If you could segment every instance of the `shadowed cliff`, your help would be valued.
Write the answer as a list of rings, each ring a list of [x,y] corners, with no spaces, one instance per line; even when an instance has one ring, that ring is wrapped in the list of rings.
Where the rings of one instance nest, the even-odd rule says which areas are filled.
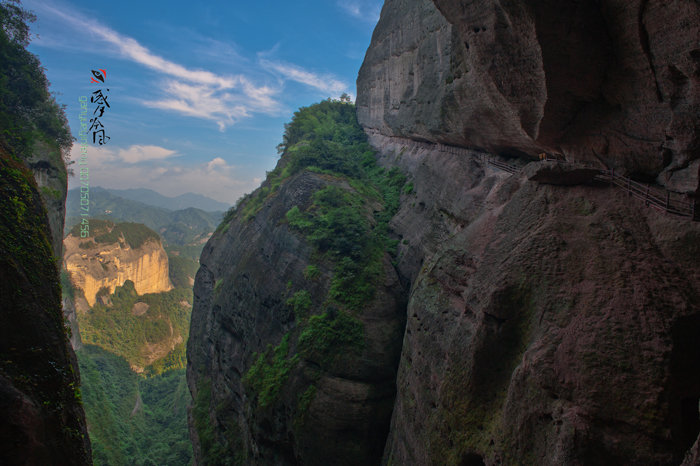
[[[698,6],[688,1],[603,2],[387,0],[358,78],[357,116],[377,154],[368,150],[355,162],[375,172],[378,161],[388,179],[370,182],[344,173],[348,141],[330,120],[288,125],[280,162],[262,186],[231,212],[205,248],[196,281],[187,377],[194,400],[190,423],[198,463],[269,464],[411,464],[459,465],[697,464],[700,427],[700,355],[692,337],[700,331],[700,269],[697,263],[700,223],[664,214],[592,177],[555,185],[528,175],[538,171],[537,153],[545,152],[606,167],[667,186],[691,201],[698,187],[697,152]],[[382,229],[386,248],[371,275],[348,275],[343,263],[373,256],[363,249],[363,225]],[[349,302],[336,299],[366,282],[377,285],[374,293]],[[393,201],[371,194],[397,180]],[[388,426],[386,404],[395,398]],[[295,130],[315,138],[297,138]]]

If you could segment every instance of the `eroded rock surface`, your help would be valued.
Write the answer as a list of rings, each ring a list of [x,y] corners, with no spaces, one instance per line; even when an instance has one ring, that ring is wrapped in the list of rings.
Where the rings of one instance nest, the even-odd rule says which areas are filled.
[[[64,239],[65,248],[64,259],[66,268],[74,285],[82,290],[89,306],[95,305],[96,295],[102,288],[107,288],[112,294],[117,286],[122,286],[126,280],[131,280],[138,294],[166,292],[174,288],[169,279],[168,256],[159,240],[150,239],[138,248],[134,248],[122,241],[109,244],[95,242],[77,237],[71,234]]]
[[[404,322],[404,291],[388,258],[384,258],[382,278],[374,297],[357,316],[364,329],[364,346],[359,355],[350,351],[335,358],[333,365],[324,364],[322,354],[290,360],[299,350],[295,343],[300,330],[298,318],[287,301],[297,290],[309,291],[312,313],[322,311],[330,282],[332,264],[312,259],[313,249],[300,233],[291,229],[284,218],[292,207],[307,208],[315,192],[330,184],[352,190],[347,183],[330,176],[304,171],[288,179],[251,219],[245,219],[244,206],[208,242],[202,254],[194,288],[194,302],[188,350],[188,384],[195,400],[190,417],[190,429],[198,464],[212,464],[230,457],[243,464],[285,464],[336,465],[377,464],[382,456],[395,394],[395,377]],[[255,402],[243,379],[259,356],[272,348],[284,345],[283,341],[291,342],[282,356],[290,365],[289,374],[282,379],[278,396],[267,407]],[[311,279],[305,272],[311,263],[317,264],[317,275]]]
[[[370,139],[382,154],[382,163],[408,173],[414,187],[391,224],[405,240],[399,248],[398,268],[411,282],[403,347],[397,382],[397,398],[384,459],[387,464],[578,464],[679,464],[698,436],[700,421],[698,416],[700,352],[693,341],[700,324],[700,269],[694,259],[700,239],[700,224],[662,214],[608,186],[549,186],[529,181],[525,172],[511,175],[481,164],[480,159],[432,151],[413,142],[374,134]]]
[[[0,409],[3,419],[0,423],[0,463],[4,465],[74,465],[92,464],[89,441],[83,408],[81,404],[80,379],[75,355],[70,347],[63,319],[59,278],[48,217],[32,173],[20,162],[0,151],[0,235],[0,315],[2,322],[0,329]]]
[[[361,124],[389,136],[399,136],[476,148],[496,153],[534,157],[541,151],[564,155],[570,160],[582,160],[652,178],[679,192],[697,191],[700,124],[700,4],[690,0],[607,0],[600,2],[513,0],[500,1],[420,0],[387,0],[358,78],[358,113]]]

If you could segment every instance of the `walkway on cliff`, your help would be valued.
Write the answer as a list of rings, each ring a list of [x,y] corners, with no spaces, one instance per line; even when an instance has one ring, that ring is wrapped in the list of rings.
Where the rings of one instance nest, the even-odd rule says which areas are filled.
[[[640,183],[618,173],[614,169],[604,170],[589,165],[561,160],[546,156],[540,161],[549,162],[554,162],[562,166],[568,166],[572,169],[585,169],[594,171],[591,181],[596,181],[608,183],[613,187],[620,189],[626,192],[629,197],[634,197],[642,201],[648,206],[669,214],[688,218],[693,221],[700,221],[700,208],[696,205],[698,200],[692,200],[690,196],[668,190],[660,186]],[[401,139],[404,144],[410,141],[412,146],[463,156],[474,156],[476,152],[465,148],[437,143],[433,143],[407,140],[403,138],[389,138],[393,139]],[[485,163],[503,171],[513,174],[521,171],[523,167],[505,162],[499,157],[480,152],[480,159]]]

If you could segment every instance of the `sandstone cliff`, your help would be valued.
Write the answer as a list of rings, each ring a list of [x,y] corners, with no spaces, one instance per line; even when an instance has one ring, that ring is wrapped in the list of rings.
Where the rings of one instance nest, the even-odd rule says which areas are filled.
[[[121,225],[137,225],[135,224],[113,224],[92,219],[94,238],[80,238],[77,230],[68,235],[64,241],[65,252],[64,256],[65,266],[70,275],[72,283],[83,292],[88,305],[95,305],[97,293],[104,288],[113,293],[116,287],[123,285],[126,280],[131,280],[138,294],[155,293],[168,291],[173,288],[169,278],[169,271],[167,255],[155,233],[146,241],[134,247],[122,234],[113,234],[115,228],[119,229]],[[115,237],[102,240],[101,235],[111,234]]]
[[[514,176],[482,163],[477,155],[466,157],[433,150],[410,141],[376,135],[370,139],[380,151],[382,163],[402,168],[413,181],[415,188],[391,223],[407,242],[399,246],[398,270],[411,281],[406,328],[397,382],[397,397],[384,459],[387,464],[679,464],[700,431],[698,413],[700,356],[693,335],[700,330],[700,269],[693,257],[698,251],[700,224],[659,213],[605,185],[568,187],[539,185],[518,172]]]
[[[700,4],[687,0],[605,0],[598,2],[519,0],[495,1],[425,0],[387,0],[358,78],[358,113],[361,124],[389,135],[453,144],[513,156],[532,157],[543,151],[562,154],[571,160],[586,160],[656,180],[683,193],[698,191],[700,93],[697,83],[700,71]]]

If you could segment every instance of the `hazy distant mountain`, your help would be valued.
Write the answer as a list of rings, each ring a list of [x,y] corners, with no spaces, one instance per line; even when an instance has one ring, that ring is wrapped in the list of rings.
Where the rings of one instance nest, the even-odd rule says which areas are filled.
[[[171,210],[180,210],[192,207],[206,211],[226,211],[232,206],[215,200],[202,195],[192,193],[188,193],[175,197],[168,197],[149,189],[126,189],[122,190],[114,189],[106,189],[110,192],[115,195],[123,198],[141,202],[146,204]]]
[[[90,189],[90,217],[109,220],[116,222],[123,221],[141,223],[158,232],[168,245],[184,245],[201,243],[215,230],[222,218],[223,212],[209,212],[195,208],[189,208],[178,210],[171,210],[120,197],[102,188],[96,187]],[[80,220],[79,189],[73,189],[68,192],[66,203],[66,232]]]

